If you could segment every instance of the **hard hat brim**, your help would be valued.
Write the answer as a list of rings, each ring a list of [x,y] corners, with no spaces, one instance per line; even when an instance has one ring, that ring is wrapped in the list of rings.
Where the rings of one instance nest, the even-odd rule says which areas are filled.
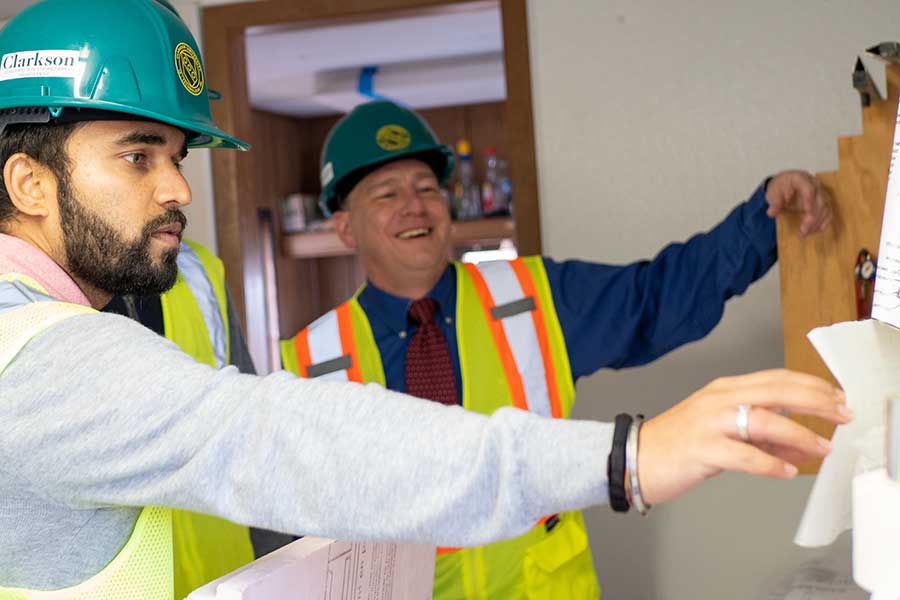
[[[347,186],[347,182],[352,182],[351,189],[363,178],[368,174],[386,165],[400,160],[415,159],[422,160],[434,171],[440,185],[444,185],[451,178],[455,165],[455,156],[453,150],[448,146],[441,144],[434,144],[422,147],[412,148],[407,151],[401,152],[381,160],[376,160],[360,166],[347,174],[321,194],[319,204],[326,216],[330,216],[341,208],[335,205],[338,200],[337,189]]]
[[[37,106],[49,108],[82,108],[90,110],[97,110],[122,115],[122,120],[128,120],[129,114],[170,125],[188,132],[187,148],[220,148],[246,151],[250,149],[250,144],[227,134],[210,123],[198,120],[173,118],[153,111],[131,106],[110,102],[100,102],[93,100],[66,99],[60,102],[45,102],[36,104],[34,96],[25,96],[19,97],[13,96],[0,99],[0,109],[30,106]]]

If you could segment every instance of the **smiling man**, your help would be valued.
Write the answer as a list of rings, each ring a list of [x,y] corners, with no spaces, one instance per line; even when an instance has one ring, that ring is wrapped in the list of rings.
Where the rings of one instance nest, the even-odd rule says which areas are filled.
[[[385,100],[361,105],[335,125],[327,137],[321,159],[322,206],[334,215],[334,226],[343,243],[357,251],[368,280],[354,297],[281,344],[284,368],[303,376],[378,383],[411,395],[488,414],[509,405],[552,418],[567,418],[574,401],[574,381],[604,368],[620,368],[646,364],[677,347],[705,336],[720,320],[726,301],[766,273],[776,260],[774,216],[785,209],[803,212],[803,233],[819,232],[832,218],[825,192],[810,174],[790,170],[770,178],[711,231],[665,248],[655,259],[622,266],[555,260],[538,256],[474,265],[449,262],[451,220],[441,189],[453,173],[454,153],[436,140],[428,125],[415,113]],[[479,548],[441,548],[437,560],[434,597],[440,600],[487,598],[596,599],[598,591],[581,514],[554,515],[518,538]]]

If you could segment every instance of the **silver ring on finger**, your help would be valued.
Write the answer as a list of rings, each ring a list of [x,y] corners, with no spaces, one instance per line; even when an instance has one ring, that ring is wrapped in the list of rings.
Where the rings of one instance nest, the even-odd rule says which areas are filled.
[[[735,421],[737,430],[740,437],[744,442],[752,442],[749,433],[749,416],[751,408],[751,404],[740,404],[737,408]]]

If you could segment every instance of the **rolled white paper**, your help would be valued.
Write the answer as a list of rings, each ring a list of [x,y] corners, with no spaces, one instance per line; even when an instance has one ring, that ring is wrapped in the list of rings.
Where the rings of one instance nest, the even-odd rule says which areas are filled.
[[[853,480],[852,502],[853,506],[853,576],[858,585],[873,593],[873,598],[900,599],[900,483],[889,479],[884,468],[856,476]]]

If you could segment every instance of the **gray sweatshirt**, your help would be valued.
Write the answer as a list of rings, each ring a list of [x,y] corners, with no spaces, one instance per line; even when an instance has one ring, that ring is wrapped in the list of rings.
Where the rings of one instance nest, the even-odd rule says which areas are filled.
[[[233,366],[218,371],[193,361],[173,344],[127,318],[107,313],[71,317],[34,337],[0,376],[0,586],[52,589],[73,585],[100,571],[124,545],[142,505],[161,505],[218,515],[238,523],[292,533],[355,540],[370,539],[412,541],[451,546],[472,546],[523,533],[543,515],[607,502],[606,459],[611,447],[611,424],[547,420],[509,407],[487,417],[390,392],[378,386],[299,379],[283,371],[264,377],[240,374]]]

